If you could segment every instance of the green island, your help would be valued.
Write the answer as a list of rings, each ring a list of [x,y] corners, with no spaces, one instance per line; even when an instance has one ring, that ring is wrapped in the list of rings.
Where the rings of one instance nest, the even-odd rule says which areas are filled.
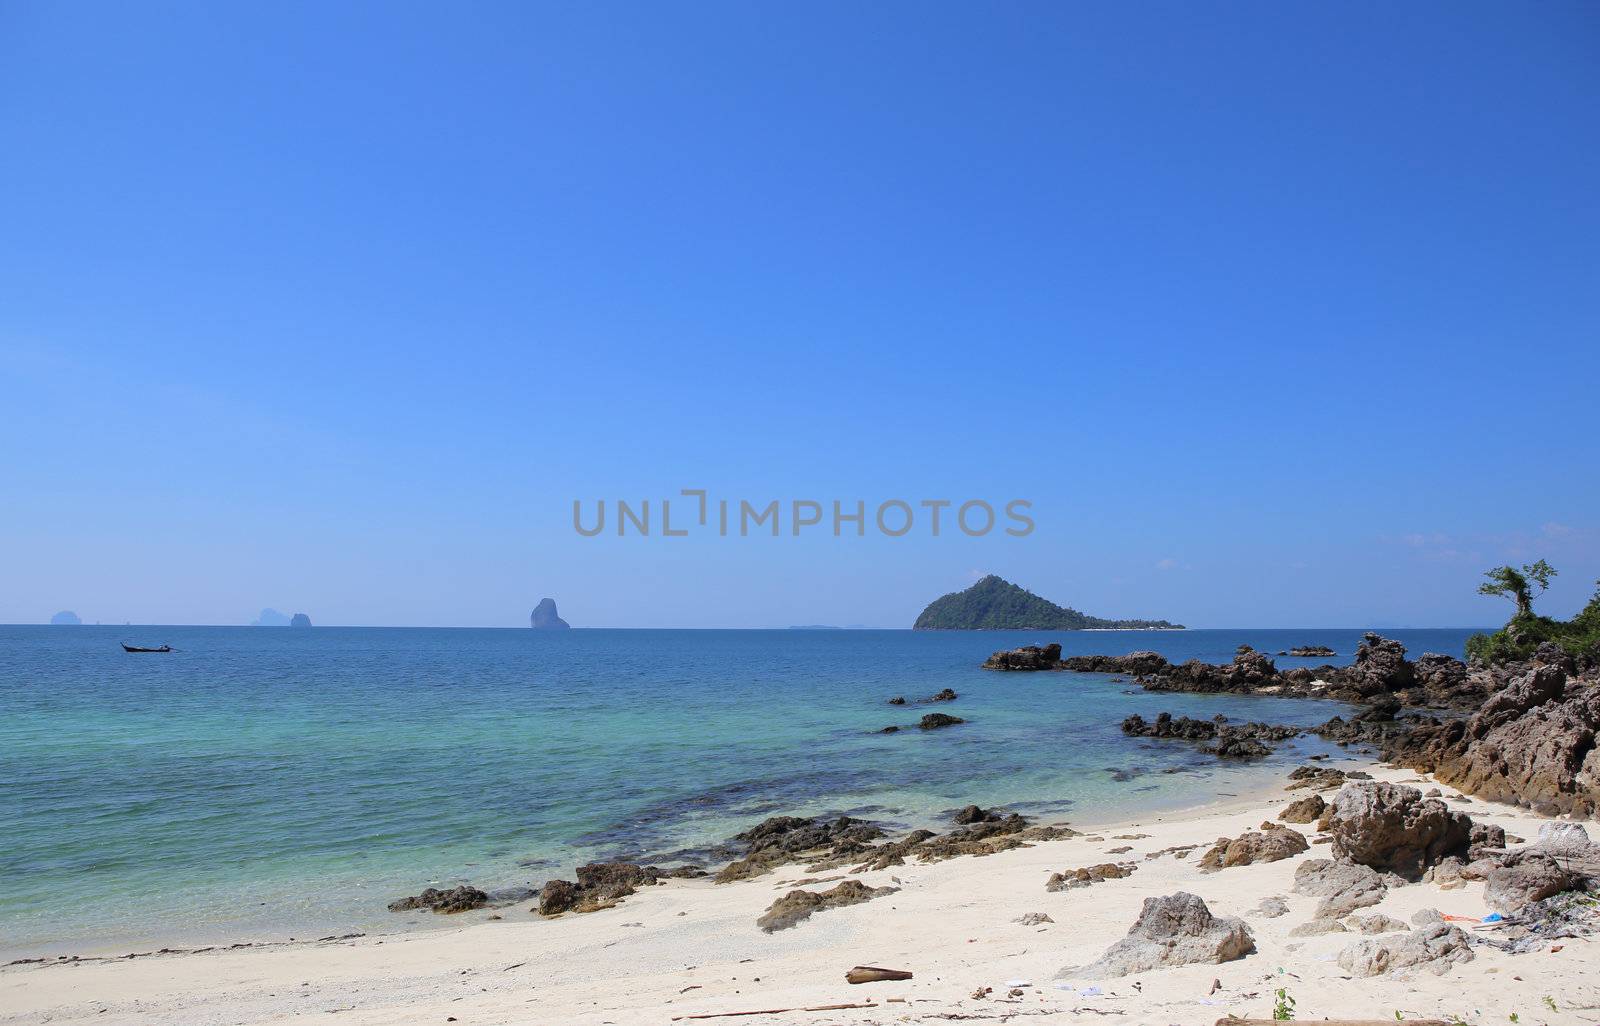
[[[1161,620],[1127,619],[1102,619],[1049,601],[995,575],[988,575],[965,590],[945,595],[929,604],[916,619],[913,630],[979,630],[1012,629],[1062,630],[1109,629],[1183,629],[1183,625]]]

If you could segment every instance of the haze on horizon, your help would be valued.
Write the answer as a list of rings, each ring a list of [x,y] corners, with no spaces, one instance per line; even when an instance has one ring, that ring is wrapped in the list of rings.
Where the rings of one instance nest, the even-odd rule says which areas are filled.
[[[0,164],[0,362],[7,384],[0,447],[0,623],[42,623],[60,609],[108,623],[250,623],[264,607],[308,613],[315,624],[520,626],[545,595],[574,626],[908,625],[927,602],[991,572],[1092,615],[1214,626],[1433,626],[1501,623],[1509,607],[1474,591],[1484,568],[1545,557],[1562,572],[1539,608],[1568,616],[1600,578],[1600,457],[1593,424],[1600,341],[1600,14],[1594,4],[1120,5],[591,5],[119,7],[18,2],[0,10],[0,127],[15,158]],[[685,487],[764,501],[1029,499],[1037,528],[1028,536],[579,537],[571,502],[675,498]]]

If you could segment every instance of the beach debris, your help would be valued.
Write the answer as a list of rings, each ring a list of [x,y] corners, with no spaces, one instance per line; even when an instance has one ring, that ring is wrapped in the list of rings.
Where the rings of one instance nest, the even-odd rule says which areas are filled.
[[[992,992],[992,987],[980,986],[971,994],[971,998],[975,1000],[985,1000]]]
[[[1085,887],[1112,879],[1121,879],[1130,876],[1137,867],[1135,863],[1125,862],[1123,863],[1104,863],[1051,874],[1046,883],[1045,888],[1047,892],[1056,892]]]
[[[1119,977],[1162,967],[1202,963],[1216,964],[1240,958],[1256,949],[1248,926],[1235,917],[1214,917],[1202,899],[1186,891],[1170,895],[1145,899],[1140,914],[1126,937],[1112,945],[1099,960],[1087,966],[1062,969],[1057,978],[1092,977]]]
[[[1048,914],[1041,912],[1029,912],[1014,920],[1015,923],[1026,926],[1035,926],[1055,922]]]
[[[1514,954],[1522,954],[1538,950],[1552,940],[1600,936],[1600,898],[1583,892],[1568,892],[1527,903],[1518,912],[1504,917],[1473,934],[1474,941]],[[1563,945],[1551,945],[1551,952],[1559,950]]]
[[[763,915],[756,920],[756,925],[768,933],[793,927],[817,911],[858,904],[899,890],[894,887],[871,888],[856,880],[846,880],[828,891],[814,892],[797,889],[789,892],[772,903]]]
[[[1365,782],[1347,786],[1334,797],[1327,819],[1335,859],[1394,873],[1412,882],[1421,878],[1424,870],[1450,855],[1464,855],[1469,847],[1472,823],[1465,814],[1450,811],[1439,799],[1425,799],[1416,788],[1379,782]]]
[[[1277,818],[1283,822],[1297,824],[1309,824],[1318,820],[1326,810],[1328,804],[1320,794],[1314,794],[1290,803],[1279,814]]]
[[[1296,867],[1294,893],[1322,898],[1314,914],[1317,919],[1339,919],[1361,908],[1379,904],[1387,894],[1387,886],[1377,872],[1369,867],[1325,859],[1311,859]]]
[[[681,1015],[672,1017],[671,1021],[700,1020],[719,1018],[777,1014],[801,1011],[807,1012],[878,1008],[877,1002],[863,1002],[861,1003],[846,1003],[812,1006],[763,1009],[729,1012]]]
[[[846,982],[853,985],[887,981],[901,981],[913,979],[913,973],[908,971],[869,966],[855,966],[846,973]]]
[[[480,889],[466,885],[462,885],[446,890],[427,888],[418,895],[396,900],[387,906],[390,911],[396,912],[427,909],[439,914],[453,914],[485,907],[490,901],[489,895]]]
[[[1473,959],[1467,935],[1460,929],[1447,923],[1437,923],[1420,927],[1402,936],[1358,941],[1345,948],[1338,956],[1338,964],[1353,976],[1369,977],[1404,968],[1422,969],[1437,975],[1443,975],[1453,966]]]
[[[1308,850],[1309,844],[1303,834],[1284,825],[1266,821],[1261,824],[1259,831],[1246,832],[1236,839],[1219,838],[1215,844],[1198,862],[1201,872],[1213,872],[1232,867],[1277,861],[1295,856]]]

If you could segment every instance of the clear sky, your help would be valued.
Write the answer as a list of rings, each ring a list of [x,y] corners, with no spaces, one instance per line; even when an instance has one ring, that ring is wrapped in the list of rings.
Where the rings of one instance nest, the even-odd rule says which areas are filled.
[[[61,608],[103,621],[246,623],[266,605],[331,624],[518,625],[546,594],[576,626],[908,625],[925,602],[991,571],[1096,615],[1166,617],[1199,626],[1461,625],[1501,621],[1510,606],[1472,593],[1483,568],[1543,556],[1563,570],[1546,608],[1570,613],[1600,578],[1600,7],[1593,3],[1219,3],[71,4],[0,1],[0,403],[0,622],[41,622]],[[1030,499],[1037,528],[1028,536],[849,536],[581,538],[571,528],[573,499],[655,499],[698,487],[739,500]]]

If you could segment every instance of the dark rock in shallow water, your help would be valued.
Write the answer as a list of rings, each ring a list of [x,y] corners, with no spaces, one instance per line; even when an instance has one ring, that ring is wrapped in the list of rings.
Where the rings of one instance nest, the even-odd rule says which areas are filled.
[[[743,857],[729,864],[716,874],[716,882],[723,883],[763,875],[780,865],[794,861],[831,861],[863,856],[873,850],[870,843],[885,836],[882,829],[873,824],[843,816],[832,819],[785,816],[776,816],[763,821],[753,828],[735,836],[734,841],[743,843],[745,853]]]
[[[1200,747],[1203,752],[1225,758],[1254,759],[1265,757],[1271,751],[1262,740],[1281,741],[1298,735],[1300,731],[1296,728],[1261,723],[1229,724],[1220,716],[1210,721],[1181,717],[1174,718],[1169,712],[1161,712],[1152,724],[1137,714],[1126,717],[1121,726],[1122,732],[1129,735],[1165,739],[1198,740],[1208,742]]]
[[[1124,656],[1090,655],[1069,657],[1061,661],[1061,668],[1078,672],[1087,672],[1125,674],[1136,676],[1163,674],[1173,668],[1166,658],[1153,651],[1137,651]]]
[[[918,725],[921,730],[928,730],[965,723],[964,719],[941,713],[931,713],[923,716]]]
[[[463,885],[446,890],[428,888],[418,895],[397,900],[387,905],[390,911],[405,911],[427,909],[440,914],[452,914],[481,908],[489,904],[490,899],[487,893],[474,887]]]
[[[1320,645],[1308,645],[1290,649],[1286,654],[1290,656],[1303,658],[1308,657],[1333,657],[1337,654],[1331,647]]]
[[[612,907],[642,886],[653,886],[666,878],[693,878],[707,875],[704,871],[692,866],[681,866],[670,870],[624,862],[586,864],[577,868],[577,882],[554,880],[547,882],[539,893],[538,913],[545,916],[558,915],[568,911],[586,913]]]
[[[956,700],[960,696],[952,689],[946,688],[925,700],[928,702],[943,702]]]
[[[890,734],[899,732],[901,728],[896,725],[891,725],[880,729],[877,733],[884,734]]]
[[[888,704],[893,705],[902,706],[907,704],[907,700],[902,696],[898,696],[888,700]]]
[[[952,816],[952,822],[963,826],[986,822],[998,821],[1004,818],[1002,814],[995,810],[985,810],[974,804],[963,807]]]
[[[1061,662],[1061,644],[1052,643],[1045,646],[1027,646],[1013,650],[995,652],[982,664],[982,668],[1007,671],[1034,671],[1059,669]]]

